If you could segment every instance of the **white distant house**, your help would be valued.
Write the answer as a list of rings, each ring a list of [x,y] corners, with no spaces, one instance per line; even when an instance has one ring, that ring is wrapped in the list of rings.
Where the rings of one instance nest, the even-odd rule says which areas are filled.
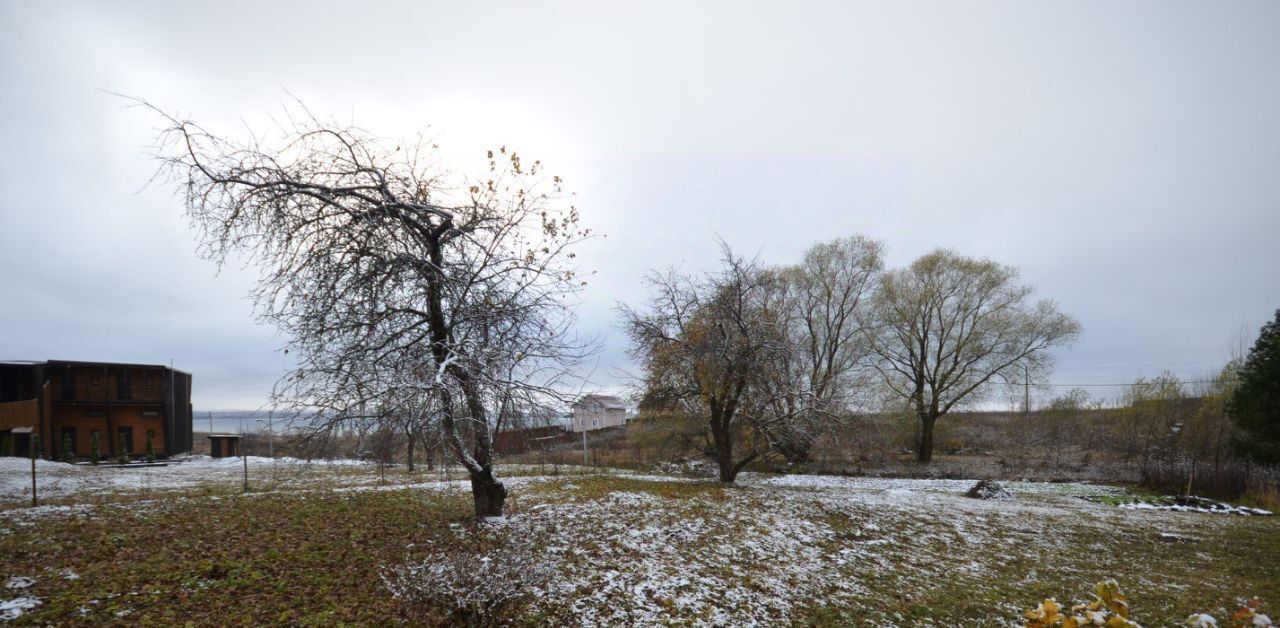
[[[615,396],[590,394],[584,396],[572,405],[572,414],[571,431],[579,432],[624,425],[627,418],[627,411],[625,401]]]

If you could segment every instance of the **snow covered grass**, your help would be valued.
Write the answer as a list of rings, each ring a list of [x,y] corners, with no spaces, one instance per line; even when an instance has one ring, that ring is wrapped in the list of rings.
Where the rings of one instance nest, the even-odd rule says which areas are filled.
[[[1190,613],[1234,608],[1239,598],[1257,595],[1271,605],[1280,600],[1280,518],[1211,516],[1194,513],[1121,509],[1079,498],[1123,494],[1119,489],[1091,485],[1010,483],[1013,500],[985,501],[963,497],[973,481],[744,475],[736,487],[662,476],[574,475],[511,478],[507,517],[479,524],[469,521],[470,501],[465,482],[418,481],[409,486],[379,486],[364,474],[337,487],[327,479],[242,496],[194,491],[157,498],[1,511],[0,521],[0,578],[32,578],[20,595],[41,603],[24,609],[14,623],[122,622],[158,625],[176,622],[326,624],[443,623],[455,618],[456,599],[471,604],[496,594],[465,576],[468,559],[504,560],[503,546],[523,547],[516,562],[555,566],[548,577],[498,586],[505,604],[492,606],[496,621],[538,625],[1006,625],[1042,599],[1071,591],[1089,591],[1093,583],[1113,576],[1142,608],[1134,608],[1148,626],[1180,624]],[[394,598],[383,579],[398,573],[453,576],[443,596],[400,588]],[[446,556],[455,567],[434,569]]]
[[[134,498],[140,495],[151,497],[200,491],[209,494],[231,494],[243,492],[246,467],[251,492],[302,489],[399,485],[416,485],[424,482],[455,481],[465,479],[465,470],[455,465],[446,474],[442,468],[428,471],[421,466],[411,475],[401,466],[382,469],[375,463],[352,459],[308,460],[285,457],[214,458],[198,455],[167,460],[163,466],[70,464],[56,461],[37,460],[37,488],[41,504],[72,504]],[[0,508],[30,505],[31,499],[30,461],[10,458],[0,468]],[[506,477],[597,474],[601,469],[571,465],[502,465],[499,472]],[[607,470],[612,473],[631,473],[623,470]]]
[[[126,466],[75,464],[42,460],[37,461],[37,490],[41,502],[76,502],[90,496],[97,498],[144,493],[205,489],[212,492],[238,491],[242,489],[246,461],[239,458],[211,458],[206,455],[169,460],[164,466],[130,465]],[[277,487],[313,485],[320,483],[350,484],[377,481],[376,466],[358,461],[341,460],[309,462],[290,458],[271,458],[250,456],[247,460],[250,485]],[[0,505],[29,504],[31,497],[31,478],[28,463],[24,461],[0,476]]]

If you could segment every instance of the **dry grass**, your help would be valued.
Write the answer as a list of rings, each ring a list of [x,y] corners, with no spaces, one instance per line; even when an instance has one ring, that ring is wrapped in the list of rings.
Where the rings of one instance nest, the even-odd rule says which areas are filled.
[[[543,479],[513,479],[508,518],[496,527],[471,523],[469,497],[461,487],[368,487],[238,495],[191,492],[155,500],[122,497],[82,509],[33,518],[16,509],[0,515],[0,547],[4,576],[25,575],[37,579],[30,592],[45,602],[16,624],[177,625],[372,625],[449,622],[450,609],[407,609],[390,597],[379,576],[388,568],[429,558],[428,547],[483,548],[509,534],[530,538],[560,564],[559,578],[531,599],[505,610],[499,621],[536,625],[609,624],[628,616],[636,624],[756,622],[828,625],[988,625],[1013,619],[1044,597],[1084,596],[1098,579],[1117,577],[1135,602],[1134,612],[1147,625],[1171,625],[1191,612],[1232,607],[1237,598],[1256,594],[1274,604],[1280,597],[1280,519],[1124,511],[1074,498],[1075,485],[1015,485],[1018,500],[996,505],[958,497],[957,483],[823,478],[745,478],[745,486],[601,475],[574,475]],[[1173,532],[1186,540],[1171,545],[1158,533]]]

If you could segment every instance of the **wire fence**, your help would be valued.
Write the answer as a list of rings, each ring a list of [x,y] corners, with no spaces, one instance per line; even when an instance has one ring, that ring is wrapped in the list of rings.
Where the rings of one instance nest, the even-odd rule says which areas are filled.
[[[73,454],[70,447],[47,450],[37,437],[11,446],[0,457],[0,509],[28,506],[60,506],[190,494],[226,494],[335,489],[344,490],[380,487],[455,484],[464,485],[469,476],[464,468],[449,460],[438,444],[417,447],[412,453],[401,442],[393,450],[380,452],[361,443],[307,449],[285,436],[267,432],[217,435],[197,434],[195,451],[171,456],[134,452],[122,457],[112,451]],[[519,456],[500,456],[499,476],[556,475],[611,472],[604,448],[597,450],[593,441],[575,436],[572,444],[560,443],[554,451],[542,446]]]

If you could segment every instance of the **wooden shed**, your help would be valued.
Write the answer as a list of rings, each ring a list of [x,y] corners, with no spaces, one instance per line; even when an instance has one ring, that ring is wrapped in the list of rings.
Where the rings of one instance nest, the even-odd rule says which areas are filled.
[[[210,454],[212,458],[231,457],[239,456],[239,449],[240,435],[236,434],[222,433],[212,433],[207,436],[210,442]]]

